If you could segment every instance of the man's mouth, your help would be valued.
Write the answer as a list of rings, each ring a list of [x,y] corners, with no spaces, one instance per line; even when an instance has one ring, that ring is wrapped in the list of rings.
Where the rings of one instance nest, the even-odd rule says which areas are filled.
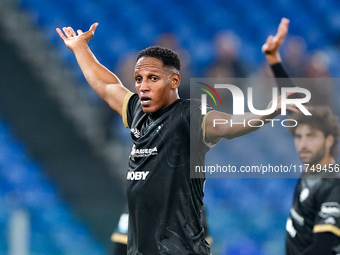
[[[142,106],[148,106],[150,104],[151,98],[144,96],[143,95],[140,99]]]
[[[311,153],[309,151],[303,150],[304,151],[300,151],[299,155],[302,157],[309,156]]]

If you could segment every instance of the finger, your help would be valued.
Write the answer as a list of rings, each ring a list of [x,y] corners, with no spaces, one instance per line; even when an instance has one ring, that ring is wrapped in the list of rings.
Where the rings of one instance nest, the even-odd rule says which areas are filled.
[[[66,40],[67,38],[65,36],[59,28],[56,28],[57,33],[58,33],[61,38],[61,39]]]
[[[272,46],[271,48],[272,42],[274,37],[271,35],[269,36],[268,36],[266,41],[264,45],[262,47],[262,52],[266,54],[269,54],[271,52],[272,48]]]
[[[297,112],[295,113],[299,112],[298,106],[297,108],[295,105],[291,105],[287,104],[286,106],[286,110],[288,111]]]
[[[90,31],[94,33],[96,29],[99,24],[100,23],[95,22],[97,23],[92,24],[89,30]]]
[[[268,45],[266,44],[264,44],[261,49],[262,52],[266,54],[270,53],[270,51],[268,51],[267,47],[268,49]]]
[[[79,29],[77,31],[78,35],[84,34],[83,33],[83,31]]]
[[[261,52],[265,52],[267,50],[269,41],[271,36],[271,35],[267,37],[266,41],[262,46],[261,50],[263,51]]]
[[[283,18],[282,17],[280,24],[279,24],[276,36],[280,36],[285,34],[286,33],[288,29],[289,23],[290,22],[289,19]]]
[[[285,107],[286,111],[298,112],[300,111],[298,107],[294,104],[286,104]],[[280,111],[281,113],[282,109],[282,105],[280,103],[276,109],[276,111]]]
[[[68,37],[72,37],[72,35],[69,30],[68,28],[64,27],[63,26],[63,30],[66,36]]]
[[[290,20],[286,18],[282,18],[280,24],[279,23],[277,34],[275,35],[275,39],[281,44],[283,40],[286,36],[288,32],[288,28]]]
[[[76,36],[76,34],[72,27],[68,27],[68,29],[72,36]]]
[[[266,41],[266,44],[268,44],[272,41],[274,36],[273,35],[269,35]]]

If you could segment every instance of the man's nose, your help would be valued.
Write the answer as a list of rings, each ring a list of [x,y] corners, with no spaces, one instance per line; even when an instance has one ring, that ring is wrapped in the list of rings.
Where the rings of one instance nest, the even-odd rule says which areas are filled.
[[[300,140],[300,147],[302,148],[306,148],[308,143],[308,141],[306,137],[302,137]]]
[[[148,81],[143,80],[141,83],[140,90],[141,92],[145,92],[150,90],[150,87]]]

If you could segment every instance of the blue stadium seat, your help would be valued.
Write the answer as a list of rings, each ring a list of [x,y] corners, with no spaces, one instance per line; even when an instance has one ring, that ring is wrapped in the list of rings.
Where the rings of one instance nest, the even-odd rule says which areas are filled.
[[[9,129],[5,123],[0,118],[0,254],[7,254],[8,250],[7,236],[9,219],[11,215],[15,210],[20,209],[26,210],[30,216],[30,252],[39,255],[49,254],[53,255],[64,254],[96,254],[100,255],[104,254],[103,248],[93,240],[92,240],[88,230],[73,216],[71,212],[58,196],[56,187],[45,175],[43,169],[38,163],[28,157],[23,146],[13,138]]]

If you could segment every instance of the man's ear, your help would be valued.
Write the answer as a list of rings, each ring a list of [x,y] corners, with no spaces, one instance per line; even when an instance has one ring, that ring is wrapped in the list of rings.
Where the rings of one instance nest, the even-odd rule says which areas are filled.
[[[172,84],[172,88],[174,89],[179,88],[177,87],[181,84],[180,83],[181,78],[179,74],[174,73],[173,75],[172,73],[171,80]]]
[[[328,135],[326,138],[326,145],[329,149],[333,146],[334,142],[334,136],[332,135]]]

